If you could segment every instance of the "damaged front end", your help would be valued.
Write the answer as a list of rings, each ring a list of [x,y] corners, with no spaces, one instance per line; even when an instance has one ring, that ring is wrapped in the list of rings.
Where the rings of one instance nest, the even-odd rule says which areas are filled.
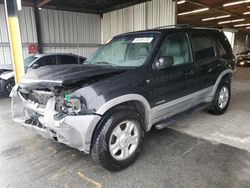
[[[74,95],[74,91],[57,89],[52,90],[46,89],[25,89],[17,86],[16,85],[11,94],[12,100],[12,112],[13,118],[16,123],[20,124],[29,129],[31,129],[46,138],[52,139],[58,142],[63,143],[69,146],[88,153],[90,152],[91,139],[95,128],[101,117],[91,110],[87,109],[82,98]]]

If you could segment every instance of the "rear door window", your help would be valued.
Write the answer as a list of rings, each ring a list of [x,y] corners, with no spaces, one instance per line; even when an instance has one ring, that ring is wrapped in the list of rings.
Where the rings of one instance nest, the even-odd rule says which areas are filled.
[[[58,56],[57,64],[65,65],[66,64],[77,64],[77,59],[75,57],[71,56],[63,55],[59,55],[61,56]]]
[[[191,38],[193,49],[194,57],[196,61],[199,60],[204,59],[211,58],[215,57],[215,51],[214,46],[212,41],[207,34],[203,33],[193,33],[191,34]]]
[[[40,65],[39,66],[39,67],[49,65],[55,65],[56,63],[56,56],[50,55],[52,56],[47,56],[40,58],[42,59],[37,60],[36,64]]]

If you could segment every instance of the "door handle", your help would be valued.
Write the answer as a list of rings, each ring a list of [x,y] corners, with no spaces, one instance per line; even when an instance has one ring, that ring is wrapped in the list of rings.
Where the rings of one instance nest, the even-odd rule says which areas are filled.
[[[185,72],[185,77],[189,77],[194,75],[195,73],[195,71],[194,70],[190,70]]]

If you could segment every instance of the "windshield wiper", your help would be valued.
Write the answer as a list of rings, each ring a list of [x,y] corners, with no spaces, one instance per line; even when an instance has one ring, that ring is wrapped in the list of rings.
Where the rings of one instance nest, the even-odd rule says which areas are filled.
[[[111,63],[103,61],[99,61],[101,62],[96,62],[96,64],[110,65],[115,67],[118,66],[118,65]]]

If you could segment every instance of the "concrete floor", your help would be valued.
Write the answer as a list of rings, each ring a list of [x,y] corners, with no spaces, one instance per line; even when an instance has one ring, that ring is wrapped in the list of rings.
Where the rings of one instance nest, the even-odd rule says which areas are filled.
[[[226,144],[240,148],[246,150],[250,152],[250,67],[248,68],[238,68],[238,69],[235,75],[234,80],[232,87],[232,96],[230,105],[227,113],[221,116],[215,116],[210,114],[205,111],[196,113],[182,121],[179,122],[170,127],[175,130],[195,137],[202,138],[208,140]]]
[[[143,150],[138,160],[128,168],[120,172],[109,172],[95,165],[89,156],[82,153],[76,150],[43,138],[19,126],[14,125],[11,119],[9,99],[0,99],[0,187],[70,187],[94,187],[98,188],[103,187],[158,187],[183,187],[187,188],[196,187],[202,188],[211,187],[250,187],[250,155],[249,151],[250,119],[249,113],[250,109],[250,69],[244,68],[238,70],[233,87],[233,91],[232,102],[228,112],[222,116],[214,116],[203,112],[199,112],[177,123],[169,129],[158,131],[153,130],[146,135],[144,146]]]

